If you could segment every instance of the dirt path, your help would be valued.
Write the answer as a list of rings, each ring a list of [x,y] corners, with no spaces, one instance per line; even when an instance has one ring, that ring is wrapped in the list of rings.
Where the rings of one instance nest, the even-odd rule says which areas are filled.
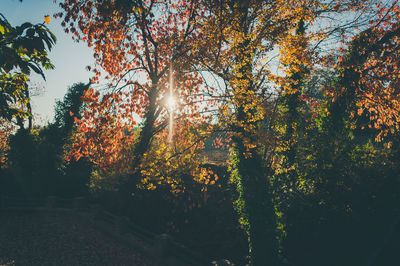
[[[0,265],[144,265],[155,266],[159,264],[144,256],[134,249],[123,246],[107,236],[93,229],[78,218],[64,214],[20,213],[4,213],[0,215]]]

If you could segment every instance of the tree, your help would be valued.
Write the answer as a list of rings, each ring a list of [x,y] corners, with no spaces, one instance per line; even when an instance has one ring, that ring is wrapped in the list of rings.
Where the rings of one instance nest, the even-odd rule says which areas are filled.
[[[81,119],[84,108],[82,98],[84,94],[90,87],[90,83],[86,84],[82,83],[76,83],[69,87],[65,96],[64,97],[63,101],[57,101],[55,107],[55,124],[64,131],[69,133],[65,135],[69,135],[71,134],[75,124],[75,119]]]
[[[28,22],[16,27],[12,26],[1,13],[0,15],[0,110],[0,117],[4,118],[10,121],[15,118],[18,125],[23,128],[23,117],[31,117],[31,107],[29,101],[30,99],[28,87],[29,76],[32,70],[38,74],[45,78],[42,68],[46,69],[50,69],[54,68],[47,56],[47,50],[51,50],[56,41],[56,37],[49,30],[44,23],[34,25]],[[29,118],[29,128],[32,128],[32,120]]]
[[[337,254],[345,254],[347,247],[356,247],[350,256],[342,255],[329,263],[333,265],[346,264],[363,264],[363,260],[359,254],[374,249],[373,245],[362,243],[362,236],[366,232],[371,232],[368,237],[380,239],[383,233],[376,224],[385,224],[397,217],[396,211],[398,182],[396,178],[398,169],[391,161],[397,153],[397,148],[391,149],[381,143],[374,143],[373,138],[378,136],[377,140],[396,141],[397,132],[396,127],[397,122],[396,113],[398,93],[393,88],[397,81],[395,75],[390,75],[393,67],[391,63],[396,61],[397,47],[392,34],[396,35],[396,22],[381,32],[380,22],[387,25],[385,21],[396,21],[395,10],[396,3],[387,7],[378,8],[378,18],[372,19],[370,27],[357,34],[348,43],[348,48],[340,56],[330,83],[321,88],[327,93],[326,101],[320,102],[320,108],[315,109],[317,118],[308,124],[303,136],[295,139],[299,146],[295,149],[296,155],[294,167],[298,178],[298,184],[288,183],[279,190],[282,209],[288,222],[288,242],[295,241],[284,248],[292,257],[292,264],[319,265],[326,262],[325,258],[332,248],[343,247]],[[296,239],[311,235],[315,235],[306,245],[310,253],[297,252]],[[321,248],[324,237],[330,239],[325,248]],[[367,222],[372,213],[381,218]],[[362,230],[357,229],[359,221],[363,221]],[[390,52],[385,54],[386,46]]]
[[[292,14],[288,12],[289,16],[285,15],[284,11],[287,6],[280,3],[267,3],[263,1],[247,1],[227,2],[210,3],[209,9],[213,16],[206,23],[205,27],[206,35],[218,45],[221,50],[216,49],[215,58],[207,59],[202,62],[205,66],[226,80],[229,87],[230,100],[234,110],[233,114],[227,122],[228,129],[232,131],[235,152],[232,161],[231,172],[239,193],[239,199],[235,202],[241,218],[241,222],[248,233],[250,261],[251,265],[278,265],[278,259],[276,237],[276,219],[271,192],[270,181],[267,177],[272,174],[271,170],[263,161],[262,157],[264,144],[260,138],[261,126],[265,114],[262,108],[262,94],[268,90],[263,78],[267,72],[265,68],[257,68],[256,64],[273,48],[274,42],[280,39],[291,19]]]
[[[89,188],[89,179],[92,168],[91,164],[86,160],[80,160],[79,162],[67,161],[66,159],[73,144],[73,136],[77,129],[75,121],[81,118],[85,109],[85,106],[82,97],[89,88],[90,83],[74,83],[67,91],[62,101],[57,101],[55,107],[54,123],[49,125],[41,130],[39,135],[43,139],[41,143],[43,150],[51,150],[47,154],[52,154],[48,161],[56,160],[52,167],[57,171],[58,180],[55,189],[59,195],[71,197],[78,196],[87,195]]]
[[[113,81],[113,91],[102,96],[92,90],[92,96],[86,97],[104,105],[104,122],[108,121],[113,124],[114,132],[119,131],[123,136],[125,131],[132,131],[136,123],[131,114],[137,114],[142,120],[139,134],[134,141],[133,158],[131,162],[131,167],[135,172],[140,165],[144,154],[149,150],[153,136],[165,128],[168,123],[168,111],[166,107],[166,100],[171,93],[179,104],[174,111],[176,116],[182,116],[185,112],[191,114],[204,96],[199,93],[201,84],[199,75],[191,71],[190,63],[197,55],[194,42],[199,38],[196,19],[202,13],[197,1],[119,1],[67,1],[59,5],[66,11],[63,23],[67,32],[72,32],[75,38],[85,41],[94,48],[97,63]],[[108,139],[104,146],[113,146],[112,139]],[[86,128],[91,128],[95,125],[87,120]],[[100,74],[99,70],[94,69],[95,74]],[[103,108],[95,103],[98,108]],[[104,135],[103,140],[107,139]]]
[[[391,148],[386,144],[373,141],[381,129],[365,127],[371,122],[366,114],[356,115],[357,111],[360,107],[359,103],[363,96],[358,85],[362,75],[353,69],[362,69],[367,58],[359,55],[371,45],[361,33],[349,43],[349,48],[343,54],[342,60],[332,75],[330,83],[322,88],[327,92],[314,117],[301,138],[297,138],[296,172],[299,178],[298,184],[288,184],[280,189],[282,212],[286,215],[288,236],[284,243],[284,248],[293,264],[320,265],[326,263],[326,257],[334,247],[338,254],[330,265],[371,263],[373,255],[366,258],[360,254],[374,253],[377,247],[369,243],[382,243],[383,236],[389,233],[379,225],[393,224],[398,214],[395,206],[398,204],[398,165],[391,160],[398,156],[398,136],[396,132],[385,137],[384,142],[393,141],[395,147]],[[311,236],[309,241],[300,240],[306,248],[298,252],[299,240]],[[369,232],[368,237],[371,241],[364,242],[365,232]],[[349,247],[355,247],[350,254],[345,254]],[[379,257],[380,263],[391,259]],[[325,239],[329,239],[329,243],[325,243]]]
[[[225,82],[230,106],[233,110],[230,116],[226,118],[224,127],[232,132],[235,151],[231,168],[232,176],[237,185],[240,196],[236,204],[243,224],[249,236],[250,263],[256,265],[275,265],[279,263],[275,228],[282,226],[277,223],[276,203],[281,195],[277,195],[273,190],[276,180],[276,173],[284,168],[291,169],[296,155],[296,139],[300,123],[305,118],[297,116],[301,113],[302,98],[308,101],[303,92],[303,86],[313,63],[318,66],[322,63],[318,48],[322,42],[332,36],[337,31],[347,32],[345,27],[311,27],[315,23],[334,14],[339,15],[350,13],[354,10],[362,12],[365,8],[363,1],[285,1],[266,2],[262,1],[204,1],[210,15],[205,21],[203,29],[206,42],[213,45],[213,55],[201,61],[202,66],[209,70]],[[273,60],[272,53],[275,47],[280,53],[280,61],[284,66],[282,71],[286,76],[271,74],[269,63]],[[356,23],[348,23],[346,29],[352,29]],[[325,21],[319,25],[330,25]]]
[[[88,179],[90,175],[91,167],[84,159],[79,162],[72,162],[68,164],[65,159],[71,145],[72,135],[76,128],[73,118],[80,117],[83,110],[83,104],[81,97],[88,88],[89,84],[77,83],[68,89],[63,101],[57,101],[55,108],[55,122],[47,125],[29,130],[22,128],[10,136],[8,156],[8,179],[15,181],[26,195],[33,196],[42,196],[55,195],[66,197],[81,196],[87,194],[88,188]],[[11,194],[14,189],[10,185],[9,189]]]
[[[400,92],[398,86],[400,80],[398,66],[400,58],[399,56],[400,40],[398,36],[400,32],[400,7],[398,1],[394,1],[391,5],[387,6],[382,3],[377,4],[378,13],[378,17],[370,21],[371,27],[362,32],[351,41],[349,49],[352,52],[346,57],[340,59],[343,61],[342,67],[349,70],[357,76],[348,87],[343,87],[343,90],[350,90],[355,95],[358,108],[357,113],[360,116],[365,115],[369,118],[370,122],[362,126],[379,129],[376,139],[380,141],[389,134],[392,135],[400,129]]]

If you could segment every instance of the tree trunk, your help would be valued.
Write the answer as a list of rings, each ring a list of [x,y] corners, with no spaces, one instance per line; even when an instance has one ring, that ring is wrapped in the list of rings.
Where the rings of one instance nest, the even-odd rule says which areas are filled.
[[[143,156],[149,149],[154,132],[154,125],[156,118],[156,108],[157,88],[154,84],[149,94],[149,104],[145,116],[144,125],[141,131],[137,142],[134,147],[134,159],[132,164],[132,168],[135,174],[137,174],[137,170],[140,166]]]
[[[237,169],[240,181],[237,184],[240,195],[239,202],[243,206],[240,215],[247,218],[248,222],[247,230],[249,245],[250,264],[255,266],[274,265],[278,265],[278,260],[276,236],[276,221],[274,208],[273,206],[268,177],[268,173],[263,166],[262,157],[253,149],[251,156],[247,158],[243,155],[245,148],[241,140],[236,140],[238,161]]]

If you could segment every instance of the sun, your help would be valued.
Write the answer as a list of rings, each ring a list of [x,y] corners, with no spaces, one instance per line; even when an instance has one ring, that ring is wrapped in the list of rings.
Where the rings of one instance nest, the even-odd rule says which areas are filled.
[[[166,101],[166,105],[169,110],[171,110],[175,109],[176,103],[176,101],[174,97],[173,96],[169,96]]]

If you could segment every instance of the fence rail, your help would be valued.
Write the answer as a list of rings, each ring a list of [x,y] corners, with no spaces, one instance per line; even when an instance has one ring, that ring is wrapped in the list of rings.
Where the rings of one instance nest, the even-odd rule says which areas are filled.
[[[56,197],[22,199],[18,198],[4,197],[0,197],[0,212],[15,211],[69,211],[89,220],[90,223],[98,229],[108,234],[124,243],[139,249],[143,252],[159,259],[165,265],[234,265],[232,264],[225,264],[227,260],[221,260],[222,263],[208,261],[204,257],[181,244],[176,242],[170,235],[165,234],[157,235],[137,225],[128,218],[115,215],[104,210],[99,205],[89,204],[88,200],[82,197],[69,199],[65,199]]]

